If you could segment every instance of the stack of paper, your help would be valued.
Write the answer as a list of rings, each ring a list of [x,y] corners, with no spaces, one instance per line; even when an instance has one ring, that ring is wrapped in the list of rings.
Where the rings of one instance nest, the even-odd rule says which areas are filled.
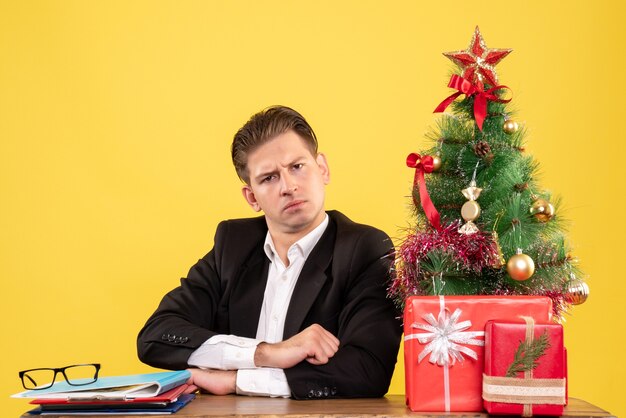
[[[68,415],[103,414],[170,414],[179,410],[194,398],[194,394],[184,394],[190,374],[188,371],[176,371],[145,374],[107,377],[101,377],[95,382],[87,385],[75,386],[70,385],[66,382],[57,382],[50,388],[39,390],[31,390],[12,395],[15,398],[35,398],[31,403],[40,406],[28,413],[35,415],[59,414]]]

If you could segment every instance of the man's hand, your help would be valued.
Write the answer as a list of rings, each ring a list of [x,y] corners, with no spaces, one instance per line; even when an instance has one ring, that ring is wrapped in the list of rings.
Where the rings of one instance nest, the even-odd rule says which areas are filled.
[[[287,340],[274,344],[262,343],[257,346],[254,357],[254,362],[257,367],[272,367],[284,369],[292,367],[304,360],[312,364],[317,365],[325,364],[338,351],[339,345],[339,340],[331,333],[318,324],[314,324]]]
[[[231,394],[236,392],[236,371],[229,370],[199,369],[194,368],[188,369],[191,373],[191,376],[187,382],[189,387],[184,393],[192,393],[199,389],[204,390],[215,395],[224,395]]]

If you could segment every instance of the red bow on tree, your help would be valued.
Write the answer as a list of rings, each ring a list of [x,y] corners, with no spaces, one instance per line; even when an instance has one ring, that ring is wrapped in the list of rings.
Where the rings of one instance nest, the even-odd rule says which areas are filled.
[[[480,130],[482,131],[483,122],[487,114],[487,101],[494,101],[500,103],[508,103],[512,99],[501,99],[492,92],[502,89],[508,89],[508,86],[498,85],[493,87],[484,92],[484,85],[480,82],[475,85],[468,80],[456,74],[451,77],[448,87],[459,90],[442,101],[433,113],[443,112],[459,95],[464,94],[468,97],[474,95],[474,118]]]
[[[425,183],[424,173],[431,173],[433,170],[433,158],[427,155],[421,156],[415,153],[412,153],[407,156],[406,163],[408,167],[416,169],[414,179],[413,187],[414,189],[419,182],[419,194],[421,205],[429,221],[434,228],[439,231],[441,230],[440,221],[440,215],[436,209],[428,193]],[[413,199],[416,206],[417,206],[417,202],[413,194]]]

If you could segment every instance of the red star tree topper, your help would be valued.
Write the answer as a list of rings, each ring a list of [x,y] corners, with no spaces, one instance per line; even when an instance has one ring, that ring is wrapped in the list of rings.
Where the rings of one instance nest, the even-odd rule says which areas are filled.
[[[469,46],[467,50],[443,53],[444,55],[463,68],[463,72],[462,77],[474,83],[477,82],[486,83],[492,86],[497,86],[497,75],[494,67],[513,50],[511,49],[488,49],[477,25]]]

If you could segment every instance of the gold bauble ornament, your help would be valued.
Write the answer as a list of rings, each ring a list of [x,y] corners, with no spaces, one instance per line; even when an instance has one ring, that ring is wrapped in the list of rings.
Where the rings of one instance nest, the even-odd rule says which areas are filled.
[[[511,119],[509,119],[504,122],[503,126],[503,130],[506,134],[511,135],[518,131],[519,127],[518,123]]]
[[[517,254],[513,256],[508,260],[507,265],[507,272],[511,278],[517,281],[523,281],[529,279],[534,273],[535,267],[534,262],[530,256],[523,254],[521,249],[517,249]]]
[[[438,171],[440,168],[442,164],[442,161],[440,156],[438,155],[434,155],[433,157],[432,155],[433,171]]]
[[[538,198],[531,204],[530,212],[538,221],[543,223],[547,222],[552,219],[555,213],[555,209],[553,205],[548,201],[542,198]]]
[[[477,202],[473,200],[468,200],[470,201],[465,202],[461,209],[461,213],[462,217],[465,221],[474,221],[480,216],[481,212],[481,207]]]
[[[589,288],[586,282],[577,278],[572,275],[572,279],[567,283],[567,289],[565,293],[565,297],[566,301],[573,305],[579,305],[584,303],[587,299],[589,295]]]

